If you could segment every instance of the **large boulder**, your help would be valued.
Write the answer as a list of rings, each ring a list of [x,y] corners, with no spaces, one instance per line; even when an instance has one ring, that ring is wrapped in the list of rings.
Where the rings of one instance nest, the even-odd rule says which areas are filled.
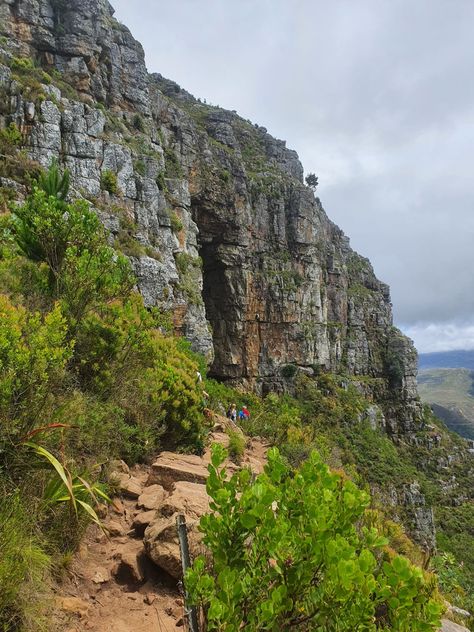
[[[200,517],[209,511],[209,498],[204,485],[185,481],[175,483],[172,492],[165,500],[159,510],[159,515],[153,520],[145,530],[144,539],[145,550],[148,556],[154,563],[176,579],[181,578],[182,572],[180,550],[176,523],[176,519],[179,514],[185,514],[188,530],[188,538],[191,551],[196,553],[202,538],[197,528]]]
[[[145,551],[148,556],[157,566],[165,571],[172,577],[176,579],[182,579],[182,569],[179,542],[176,521],[178,514],[176,513],[168,517],[159,517],[146,528],[144,539]],[[197,530],[197,522],[188,522],[188,539],[191,552],[196,551],[201,540],[201,536]]]

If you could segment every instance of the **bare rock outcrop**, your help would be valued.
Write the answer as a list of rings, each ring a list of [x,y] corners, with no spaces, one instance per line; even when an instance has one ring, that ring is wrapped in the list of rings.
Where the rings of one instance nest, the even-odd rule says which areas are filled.
[[[232,383],[251,387],[261,392],[292,390],[289,367],[311,375],[315,367],[385,380],[385,388],[373,392],[384,413],[388,433],[413,435],[422,421],[416,390],[416,357],[411,343],[393,328],[389,288],[376,278],[370,262],[353,251],[345,234],[329,220],[318,197],[303,183],[303,168],[296,153],[259,126],[253,125],[233,112],[203,104],[170,80],[146,72],[143,49],[126,27],[115,20],[108,0],[85,0],[79,3],[54,0],[18,0],[0,4],[0,35],[5,35],[9,46],[0,43],[0,89],[5,98],[0,117],[0,126],[13,122],[22,130],[28,155],[46,167],[55,157],[71,170],[73,189],[92,201],[114,240],[124,233],[124,220],[133,227],[134,248],[129,252],[145,302],[172,311],[175,329],[191,341],[193,348],[213,360],[211,373]],[[38,64],[37,95],[31,95],[26,75],[24,85],[13,60],[27,56]],[[117,175],[117,191],[107,191],[102,178],[107,171]]]

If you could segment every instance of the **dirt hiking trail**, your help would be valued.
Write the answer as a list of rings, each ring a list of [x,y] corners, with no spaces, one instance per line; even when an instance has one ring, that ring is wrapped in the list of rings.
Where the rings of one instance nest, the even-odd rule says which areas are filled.
[[[176,515],[185,514],[188,527],[191,554],[197,554],[201,545],[197,525],[200,517],[208,511],[209,500],[205,488],[211,451],[209,446],[202,457],[168,452],[161,452],[151,466],[136,466],[130,469],[124,462],[116,461],[111,464],[113,472],[111,478],[118,492],[111,507],[105,508],[101,518],[108,534],[104,534],[95,524],[90,526],[63,580],[57,589],[56,598],[58,609],[55,625],[62,632],[80,632],[87,629],[96,632],[165,632],[185,629],[183,600],[181,592],[181,566],[176,526]],[[256,475],[263,470],[268,447],[261,439],[249,439],[240,466],[249,466]],[[230,425],[225,418],[216,416],[209,444],[217,442],[227,446],[229,438],[225,431]],[[230,472],[237,470],[239,466],[229,460],[225,465]]]

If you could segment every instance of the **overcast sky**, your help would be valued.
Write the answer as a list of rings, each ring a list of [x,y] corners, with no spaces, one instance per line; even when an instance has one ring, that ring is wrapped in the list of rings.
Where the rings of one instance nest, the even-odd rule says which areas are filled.
[[[474,0],[221,0],[112,0],[118,17],[144,46],[149,70],[171,78],[196,96],[232,110],[262,125],[297,151],[307,172],[316,172],[321,183],[317,191],[330,218],[350,237],[353,248],[371,260],[378,276],[391,286],[396,323],[413,338],[420,352],[474,347],[474,184]]]

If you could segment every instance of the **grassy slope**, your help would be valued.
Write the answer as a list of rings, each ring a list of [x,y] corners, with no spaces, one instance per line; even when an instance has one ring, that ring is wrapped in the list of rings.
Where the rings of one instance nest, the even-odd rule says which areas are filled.
[[[473,389],[473,373],[468,369],[446,369],[424,369],[419,372],[418,380],[420,397],[425,403],[436,404],[435,413],[440,416],[449,428],[457,432],[463,437],[474,439],[474,397],[472,393]]]

